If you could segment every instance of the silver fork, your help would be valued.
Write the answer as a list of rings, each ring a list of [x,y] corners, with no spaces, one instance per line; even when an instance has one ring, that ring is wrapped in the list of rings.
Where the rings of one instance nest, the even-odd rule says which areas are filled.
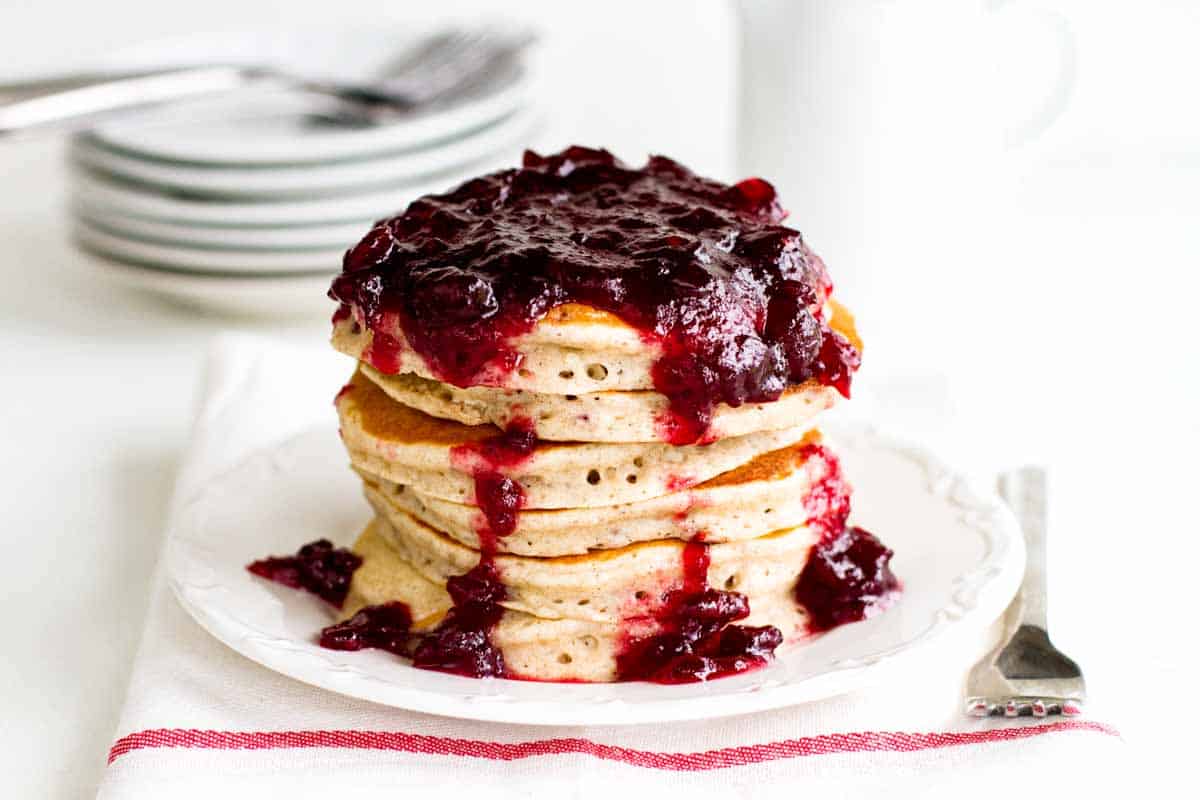
[[[527,31],[505,31],[452,29],[432,34],[388,63],[375,80],[359,83],[332,82],[295,75],[264,65],[211,65],[162,68],[129,72],[74,75],[0,85],[0,136],[46,128],[79,128],[122,111],[137,110],[169,102],[268,84],[328,96],[340,101],[335,115],[338,121],[374,125],[423,105],[462,95],[509,74],[519,53],[535,38]]]
[[[1027,552],[1027,567],[1020,591],[1005,614],[1006,631],[1012,634],[975,666],[968,677],[966,714],[977,717],[996,716],[1015,717],[1019,716],[1076,715],[1081,714],[1086,694],[1084,679],[1077,664],[1053,646],[1047,633],[1046,602],[1046,474],[1041,468],[1027,467],[1001,475],[998,484],[999,492],[1016,514],[1024,533]]]

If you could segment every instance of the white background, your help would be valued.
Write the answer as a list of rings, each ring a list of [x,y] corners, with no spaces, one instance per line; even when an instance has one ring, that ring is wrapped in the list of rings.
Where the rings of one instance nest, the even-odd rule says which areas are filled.
[[[1098,719],[1115,725],[1147,756],[1146,779],[1164,776],[1157,763],[1185,763],[1183,728],[1191,685],[1197,525],[1193,457],[1200,443],[1194,409],[1200,397],[1196,272],[1200,264],[1200,108],[1194,100],[1200,8],[1189,2],[1100,3],[1060,0],[1024,3],[1066,22],[1072,41],[1073,88],[1053,126],[1019,149],[966,146],[968,136],[937,137],[946,125],[1015,117],[1058,63],[1055,36],[1004,16],[1010,3],[984,7],[996,74],[969,73],[937,47],[966,41],[941,3],[799,2],[764,36],[761,16],[779,3],[750,1],[753,28],[745,49],[743,114],[655,121],[629,60],[686,81],[688,70],[629,52],[654,39],[638,29],[638,5],[540,3],[521,7],[580,45],[568,71],[596,91],[600,109],[559,85],[559,124],[565,136],[610,146],[633,161],[649,150],[668,152],[718,177],[736,177],[732,161],[702,150],[688,128],[702,123],[742,131],[741,165],[777,180],[793,217],[855,301],[869,345],[859,410],[923,435],[979,470],[1039,459],[1052,468],[1052,624],[1055,640],[1085,667]],[[60,141],[0,142],[0,456],[6,556],[0,569],[0,596],[9,615],[1,651],[0,766],[13,797],[88,796],[103,765],[138,635],[175,464],[186,440],[199,359],[214,330],[238,326],[317,344],[326,336],[324,321],[250,323],[199,316],[105,284],[69,247],[63,229]],[[0,0],[0,74],[68,67],[92,54],[161,34],[327,20],[330,3],[215,0],[185,4]],[[335,7],[343,19],[418,12],[415,4],[341,0]],[[629,38],[609,44],[582,35],[597,13],[625,14]],[[826,129],[806,125],[795,109],[835,110]]]

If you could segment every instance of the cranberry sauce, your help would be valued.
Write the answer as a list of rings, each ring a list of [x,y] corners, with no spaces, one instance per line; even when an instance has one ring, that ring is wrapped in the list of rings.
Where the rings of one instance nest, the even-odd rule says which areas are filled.
[[[426,634],[410,634],[411,613],[406,603],[397,602],[365,607],[347,620],[324,628],[318,638],[321,647],[338,650],[382,649],[401,656],[411,656],[415,667],[475,677],[504,677],[505,669],[502,654],[490,641],[491,631],[504,612],[499,603],[506,597],[506,591],[491,561],[482,562],[466,574],[450,578],[446,585],[454,605],[436,629]]]
[[[820,463],[824,466],[824,473],[811,484],[803,501],[804,508],[807,514],[807,525],[819,531],[824,539],[841,532],[850,513],[850,488],[843,476],[837,456],[826,445],[811,443],[804,446],[802,456],[805,462]]]
[[[814,443],[805,446],[804,459],[824,464],[824,472],[811,486],[803,502],[808,516],[807,524],[821,535],[798,579],[794,592],[797,602],[808,611],[810,632],[821,632],[846,623],[860,620],[876,612],[901,587],[888,566],[893,552],[867,531],[846,525],[850,510],[850,488],[843,475],[836,455],[824,445]]]
[[[825,539],[816,546],[799,578],[795,588],[795,598],[809,612],[809,631],[819,632],[869,617],[881,609],[901,587],[889,566],[893,553],[872,534],[858,527],[845,527],[833,536]]]
[[[707,588],[708,548],[702,541],[692,540],[685,545],[683,553],[684,580],[681,588],[667,594],[657,620],[662,624],[662,633],[628,642],[617,658],[619,680],[644,680],[662,683],[679,683],[699,681],[740,673],[765,664],[782,641],[782,633],[773,626],[754,627],[730,624],[750,614],[748,598],[738,593]]]
[[[409,655],[409,631],[412,621],[409,607],[401,601],[363,608],[347,620],[322,629],[319,639],[320,646],[329,649],[355,651],[370,648],[382,649],[398,655]]]
[[[519,465],[530,458],[538,442],[530,419],[514,419],[503,433],[478,442],[456,446],[451,452],[451,461],[457,467],[471,474],[474,480],[475,501],[481,512],[481,520],[476,526],[480,541],[480,550],[485,559],[494,553],[497,538],[511,534],[516,527],[519,510],[524,504],[525,497],[523,489],[517,481],[503,474],[503,469]]]
[[[293,588],[299,588],[315,594],[334,606],[341,607],[347,594],[353,573],[361,564],[361,558],[349,550],[334,547],[328,540],[323,539],[304,545],[295,556],[271,557],[250,563],[247,568],[251,573]]]
[[[490,640],[491,631],[499,621],[504,610],[500,603],[506,596],[506,590],[493,563],[487,558],[469,572],[448,580],[447,587],[454,605],[437,629],[420,639],[413,653],[413,663],[416,667],[475,677],[505,677],[504,657]]]
[[[526,332],[552,307],[573,301],[613,313],[663,347],[653,371],[655,386],[670,399],[671,417],[664,423],[664,438],[679,445],[703,439],[716,404],[775,401],[788,384],[815,379],[846,393],[860,356],[844,337],[830,329],[821,312],[832,287],[822,261],[808,248],[797,231],[779,224],[785,216],[770,183],[753,178],[731,186],[697,176],[673,160],[655,155],[641,168],[628,168],[605,150],[571,147],[551,157],[526,152],[523,166],[474,179],[450,192],[416,199],[399,217],[380,222],[345,256],[342,274],[335,279],[329,295],[347,307],[373,332],[373,345],[363,357],[383,372],[397,371],[400,335],[440,379],[462,386],[492,382],[520,365],[508,341]]]
[[[505,672],[502,655],[491,643],[489,634],[504,612],[500,604],[507,594],[490,554],[486,554],[479,564],[466,574],[449,578],[447,586],[453,605],[440,625],[432,632],[422,635],[410,634],[411,612],[404,602],[395,602],[362,608],[349,619],[324,628],[319,635],[319,646],[337,650],[381,649],[403,656],[412,655],[414,666],[476,677],[503,676]],[[339,607],[344,603],[353,573],[361,564],[361,558],[351,551],[333,547],[332,542],[322,539],[304,546],[295,556],[273,557],[253,562],[246,568],[252,573],[294,588],[306,590]]]

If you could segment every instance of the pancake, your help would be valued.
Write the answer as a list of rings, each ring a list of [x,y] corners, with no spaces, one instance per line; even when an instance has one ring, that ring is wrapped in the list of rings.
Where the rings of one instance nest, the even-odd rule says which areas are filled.
[[[653,388],[651,371],[662,351],[659,345],[640,336],[639,332],[613,315],[583,306],[568,304],[553,309],[527,333],[511,344],[520,357],[520,368],[509,373],[481,376],[481,384],[559,394],[579,394],[604,390],[648,390]],[[352,318],[335,322],[332,340],[334,348],[356,359],[366,360],[374,334]],[[438,377],[400,335],[396,361],[398,374],[411,373],[430,379]]]
[[[708,543],[739,541],[764,535],[772,531],[805,524],[810,517],[805,502],[811,490],[827,478],[838,475],[837,463],[826,449],[807,446],[820,438],[811,431],[801,443],[759,456],[748,463],[687,490],[628,504],[585,509],[526,510],[518,516],[515,530],[495,542],[498,552],[527,556],[553,556],[574,555],[658,539],[691,539],[701,532]],[[434,498],[408,487],[364,475],[364,491],[375,512],[394,526],[404,524],[404,517],[413,517],[470,548],[479,549],[480,512],[476,507]]]
[[[580,555],[544,558],[509,555],[495,556],[495,564],[509,590],[504,606],[545,618],[567,618],[609,622],[656,613],[666,592],[683,585],[683,541],[663,539]],[[821,530],[800,525],[751,539],[709,545],[710,574],[715,587],[735,590],[751,597],[786,590],[793,586]],[[448,578],[467,572],[479,563],[480,554],[399,510],[387,520],[377,519],[376,528],[401,557],[432,582],[444,585]]]
[[[506,373],[494,372],[479,376],[478,385],[545,394],[576,395],[615,391],[652,391],[655,387],[653,369],[662,352],[660,344],[610,313],[579,304],[565,304],[553,308],[527,333],[508,343],[520,356],[520,368]],[[352,317],[334,323],[332,343],[337,350],[358,360],[365,360],[373,339],[373,332]],[[431,380],[439,379],[400,334],[394,374],[411,374]],[[851,313],[835,300],[829,299],[826,316],[831,327],[844,335],[861,352],[862,347]]]
[[[627,620],[621,623],[575,618],[546,618],[508,607],[489,637],[502,654],[511,676],[539,680],[586,681],[602,682],[616,680],[616,656],[631,636],[644,636],[657,632],[657,624],[651,619]],[[433,630],[452,604],[443,584],[431,579],[395,551],[385,536],[382,522],[375,520],[367,527],[353,548],[363,559],[363,565],[356,571],[341,616],[348,618],[365,606],[401,601],[411,608],[415,632]],[[742,623],[750,625],[776,625],[790,642],[805,636],[807,618],[792,596],[792,581],[780,581],[774,588],[749,595],[751,615]],[[710,585],[720,588],[724,571],[717,564],[716,552],[708,574]],[[501,566],[501,574],[508,583],[505,567]]]
[[[498,469],[523,487],[525,508],[567,508],[608,506],[642,500],[682,490],[745,464],[758,456],[801,441],[809,429],[807,423],[779,430],[764,431],[702,444],[675,447],[665,443],[567,443],[538,441],[524,459]],[[491,425],[470,426],[430,416],[395,401],[359,371],[336,399],[342,435],[353,465],[366,474],[408,486],[427,496],[474,505],[474,473],[481,468],[491,468],[473,452],[500,433]]]
[[[492,424],[504,429],[516,421],[528,421],[540,439],[563,441],[618,442],[649,442],[662,440],[668,433],[661,420],[669,413],[668,397],[654,391],[608,391],[574,395],[550,394],[481,386],[462,388],[409,373],[388,376],[363,363],[361,371],[393,399],[431,415],[469,425]],[[722,403],[715,409],[708,436],[716,439],[796,426],[834,405],[840,397],[836,389],[809,381],[802,385],[789,387],[777,401],[769,403],[747,403],[735,408]]]

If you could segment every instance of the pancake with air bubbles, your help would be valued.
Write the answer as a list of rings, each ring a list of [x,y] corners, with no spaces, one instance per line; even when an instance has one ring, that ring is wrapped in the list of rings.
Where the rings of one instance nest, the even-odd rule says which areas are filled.
[[[489,638],[502,653],[510,676],[530,679],[603,682],[616,680],[616,657],[631,636],[649,636],[661,630],[653,618],[638,618],[617,622],[575,617],[543,617],[510,607],[518,601],[505,601],[506,610]],[[400,554],[389,539],[385,522],[374,520],[352,548],[363,558],[363,563],[355,573],[340,617],[349,618],[362,607],[398,601],[408,604],[412,614],[414,631],[425,632],[434,629],[452,605],[442,580],[432,579]],[[772,582],[770,589],[757,590],[750,575],[744,579],[752,585],[748,593],[751,615],[739,623],[750,625],[775,625],[789,641],[804,637],[807,617],[792,596],[793,580]],[[725,574],[736,560],[711,549],[713,560],[708,572],[708,585],[721,589],[730,577]],[[767,565],[756,569],[773,569],[779,574],[802,565],[797,555],[795,563]],[[665,582],[657,586],[670,588],[669,554],[663,549],[661,557]],[[512,595],[518,591],[509,584],[511,566],[499,561],[500,574]],[[676,544],[675,561],[680,561]]]
[[[515,531],[495,541],[498,552],[527,556],[555,556],[574,555],[661,539],[688,540],[701,534],[708,543],[739,541],[807,523],[809,515],[805,502],[815,487],[826,487],[825,480],[839,475],[836,462],[825,448],[811,447],[821,437],[812,431],[801,443],[759,456],[748,463],[687,490],[627,504],[583,509],[532,509],[518,514]],[[411,517],[470,548],[479,549],[480,510],[476,507],[427,496],[410,487],[364,475],[364,492],[377,514],[395,527],[405,525]]]
[[[758,456],[797,443],[806,436],[810,426],[806,424],[722,439],[711,443],[675,447],[661,442],[633,443],[570,443],[538,441],[524,460],[498,470],[519,483],[524,493],[524,508],[588,508],[634,502],[682,490],[748,463]],[[469,426],[431,416],[394,400],[359,371],[336,399],[342,435],[353,465],[368,475],[409,486],[424,495],[474,506],[474,474],[481,462],[469,452],[501,433],[492,425]]]
[[[503,606],[546,618],[571,618],[614,623],[627,618],[650,616],[660,612],[664,595],[683,586],[683,541],[663,539],[580,555],[544,558],[498,554],[494,562],[509,593]],[[808,552],[821,536],[819,529],[802,526],[773,532],[758,538],[708,545],[710,563],[708,573],[714,587],[743,593],[753,602],[756,597],[790,591],[808,558]],[[401,511],[391,517],[396,523],[377,518],[376,528],[394,550],[428,580],[443,586],[450,577],[468,572],[480,562],[480,553],[463,545]]]
[[[411,374],[386,375],[365,364],[361,370],[393,399],[434,416],[470,425],[490,424],[505,428],[514,423],[530,423],[539,438],[548,440],[606,442],[651,442],[663,439],[668,428],[661,422],[670,413],[668,397],[652,391],[610,391],[573,395],[559,395],[483,387],[462,388]],[[735,408],[721,403],[715,410],[708,436],[716,439],[762,431],[792,427],[833,406],[839,398],[836,389],[810,381],[787,389],[777,401],[769,403],[747,403]]]
[[[511,371],[494,371],[479,375],[476,385],[542,395],[585,395],[600,392],[644,392],[657,396],[644,398],[638,431],[654,430],[655,412],[665,405],[665,399],[655,393],[653,370],[662,353],[661,345],[612,313],[573,303],[554,307],[525,334],[507,344],[520,355],[519,367]],[[335,322],[331,344],[340,352],[368,363],[374,334],[354,316]],[[402,333],[398,333],[394,375],[411,375],[433,381],[440,378],[407,343]],[[825,314],[832,328],[848,338],[857,350],[863,349],[849,310],[830,299]],[[460,399],[473,398],[472,406],[486,401],[493,419],[479,420],[499,423],[504,407],[529,402],[528,395],[505,401],[504,393],[458,393],[454,396]],[[442,406],[430,404],[425,411],[475,425],[472,419],[458,416],[450,403],[443,414],[437,412]],[[549,426],[542,438],[572,438],[570,434],[556,434],[560,428]],[[722,406],[716,413],[729,419],[731,409]],[[586,429],[572,437],[583,438]],[[627,435],[647,436],[641,432]]]

